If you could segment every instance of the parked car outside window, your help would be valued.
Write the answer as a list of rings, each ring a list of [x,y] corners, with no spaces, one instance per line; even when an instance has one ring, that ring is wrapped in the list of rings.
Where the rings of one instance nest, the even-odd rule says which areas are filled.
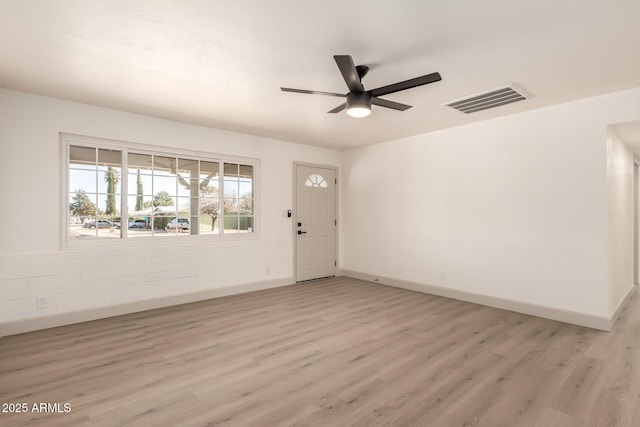
[[[129,220],[128,227],[131,228],[146,228],[147,226],[147,224],[145,220],[141,219],[135,219],[130,221]]]
[[[177,218],[173,217],[166,227],[167,232],[168,231],[173,230],[184,231],[188,231],[189,229],[189,222],[187,218]]]
[[[105,220],[93,220],[84,223],[83,228],[95,229],[98,228],[109,228],[114,227],[114,225],[111,221]]]

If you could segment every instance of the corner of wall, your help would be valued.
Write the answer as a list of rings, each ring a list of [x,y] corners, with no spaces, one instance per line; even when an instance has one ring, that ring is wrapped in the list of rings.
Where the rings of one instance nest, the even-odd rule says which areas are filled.
[[[608,331],[612,330],[614,326],[617,321],[622,315],[626,308],[629,302],[634,296],[637,291],[638,286],[632,284],[627,292],[622,298],[618,304],[617,307],[612,314],[610,320],[610,325]]]

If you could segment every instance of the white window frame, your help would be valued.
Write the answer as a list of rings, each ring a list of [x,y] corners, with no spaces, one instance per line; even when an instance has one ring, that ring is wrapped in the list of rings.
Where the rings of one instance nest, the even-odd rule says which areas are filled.
[[[147,245],[171,245],[187,243],[193,243],[198,241],[255,240],[260,238],[261,227],[260,212],[260,198],[261,164],[260,159],[206,152],[177,148],[136,143],[65,133],[59,133],[60,153],[60,200],[59,245],[60,249],[70,249],[74,248]],[[188,235],[177,238],[170,237],[140,236],[133,238],[127,237],[129,219],[127,202],[128,174],[128,152],[191,159],[219,163],[219,201],[218,234],[204,234]],[[94,148],[118,150],[122,152],[122,169],[120,185],[120,205],[122,210],[121,221],[121,238],[112,238],[80,240],[69,239],[69,223],[70,219],[69,208],[70,181],[69,176],[69,158],[70,146],[80,146]],[[253,231],[249,233],[224,233],[224,163],[234,163],[253,166]]]

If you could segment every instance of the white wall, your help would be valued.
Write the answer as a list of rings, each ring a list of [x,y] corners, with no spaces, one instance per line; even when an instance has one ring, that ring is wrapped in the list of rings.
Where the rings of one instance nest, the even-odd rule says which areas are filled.
[[[293,160],[340,166],[341,152],[208,128],[1,89],[0,97],[0,200],[4,225],[0,234],[0,325],[21,320],[111,306],[243,284],[270,281],[280,284],[293,282],[293,240],[291,220],[282,214],[287,209],[292,209]],[[180,148],[261,159],[261,227],[259,239],[243,241],[199,241],[176,245],[169,241],[158,241],[142,246],[123,245],[119,248],[81,250],[59,250],[59,172],[59,132],[71,133],[138,143]],[[49,309],[36,310],[36,296],[45,296],[49,302]]]
[[[340,166],[340,266],[346,271],[397,279],[608,319],[627,289],[627,278],[618,279],[618,258],[612,252],[625,244],[623,239],[613,238],[618,222],[609,223],[609,205],[617,213],[617,177],[629,172],[612,166],[627,155],[612,141],[612,157],[607,158],[607,125],[640,118],[640,89],[620,92],[354,150],[342,153],[0,89],[0,203],[4,226],[0,234],[0,327],[17,322],[96,309],[107,315],[112,307],[266,281],[274,285],[293,282],[293,242],[291,220],[281,215],[291,204],[293,160]],[[262,230],[258,240],[173,245],[156,242],[152,245],[78,251],[58,249],[59,190],[58,132],[65,132],[140,143],[259,158],[262,166]],[[50,308],[36,310],[36,296],[48,297]]]
[[[640,117],[640,90],[631,90],[578,101],[349,151],[343,157],[343,247],[341,265],[348,272],[362,273],[421,284],[441,286],[448,289],[604,318],[611,316],[613,306],[608,259],[607,125]]]
[[[634,218],[634,188],[633,184],[634,176],[634,157],[629,148],[622,142],[613,129],[609,128],[607,142],[607,168],[609,215],[608,221],[609,231],[609,270],[611,287],[609,291],[608,308],[610,312],[615,311],[629,291],[633,286],[634,258],[634,228],[633,224]]]

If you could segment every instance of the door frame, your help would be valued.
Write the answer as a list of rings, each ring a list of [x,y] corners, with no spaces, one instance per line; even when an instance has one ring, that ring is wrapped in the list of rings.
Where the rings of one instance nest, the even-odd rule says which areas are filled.
[[[333,170],[335,173],[336,181],[335,196],[336,220],[338,220],[339,212],[339,189],[337,182],[339,179],[339,168],[335,166],[296,161],[293,161],[292,175],[293,187],[293,199],[291,224],[293,243],[293,268],[294,282],[299,283],[298,279],[297,264],[297,251],[298,241],[297,234],[296,217],[298,185],[297,180],[297,170],[298,166],[318,168]],[[337,228],[341,225],[338,223],[335,228],[335,245],[336,263],[335,270],[336,276],[338,271],[337,261],[339,257],[338,248],[339,247],[338,240],[339,233]]]

